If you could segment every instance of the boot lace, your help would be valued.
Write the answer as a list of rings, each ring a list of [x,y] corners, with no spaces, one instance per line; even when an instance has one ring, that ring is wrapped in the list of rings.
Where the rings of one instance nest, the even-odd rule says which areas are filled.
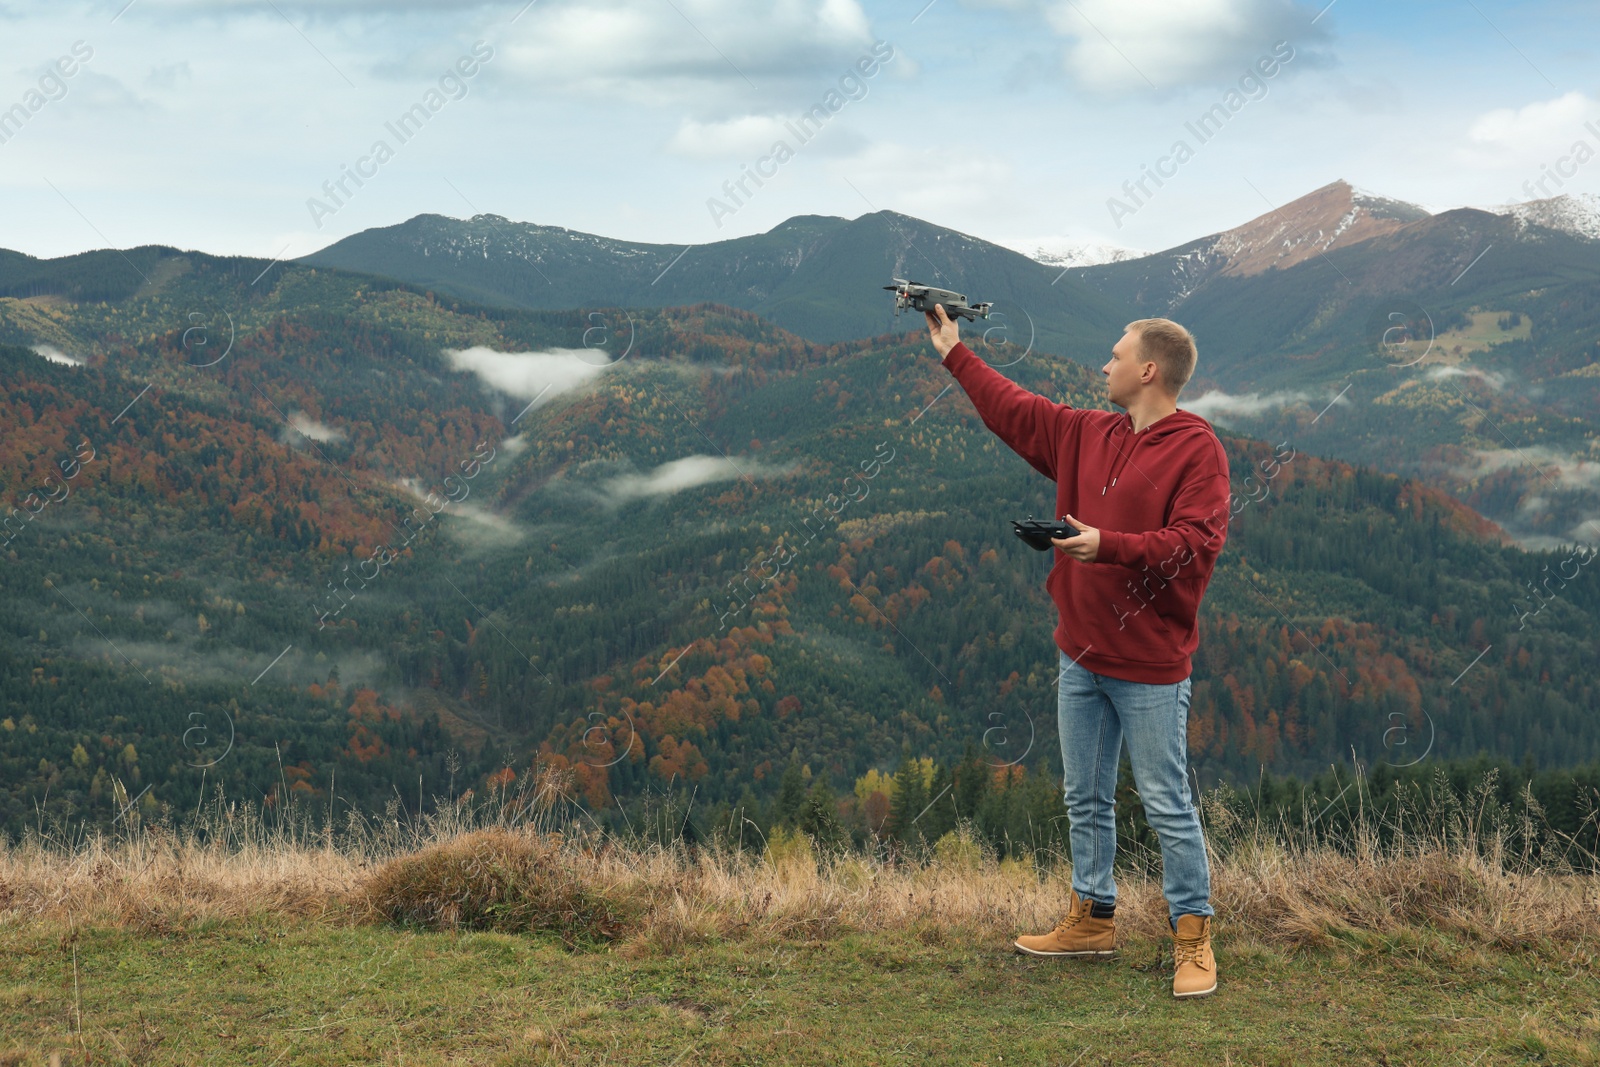
[[[1066,932],[1076,925],[1085,915],[1086,911],[1080,912],[1070,912],[1059,921],[1055,928],[1058,932]]]
[[[1174,938],[1174,950],[1175,966],[1180,966],[1187,963],[1203,966],[1203,950],[1210,940],[1204,936],[1194,938]]]

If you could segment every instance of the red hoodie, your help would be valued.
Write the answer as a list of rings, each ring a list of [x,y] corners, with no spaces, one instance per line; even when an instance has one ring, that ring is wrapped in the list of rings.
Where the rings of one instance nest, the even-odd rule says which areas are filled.
[[[1057,483],[1055,518],[1070,514],[1102,532],[1094,563],[1076,562],[1059,549],[1046,585],[1061,616],[1053,640],[1066,655],[1094,674],[1143,683],[1172,684],[1189,676],[1198,639],[1197,610],[1226,536],[1230,494],[1229,466],[1223,449],[1208,421],[1180,409],[1135,434],[1129,414],[1073,408],[1027,391],[991,367],[960,342],[942,360],[970,397],[985,425],[1034,468]]]

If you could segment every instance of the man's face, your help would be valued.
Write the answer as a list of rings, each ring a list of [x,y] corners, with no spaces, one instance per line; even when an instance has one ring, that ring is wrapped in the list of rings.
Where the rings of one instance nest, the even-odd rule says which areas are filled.
[[[1129,331],[1112,347],[1112,356],[1101,370],[1107,377],[1108,399],[1114,404],[1125,407],[1132,398],[1136,396],[1141,385],[1141,374],[1150,361],[1142,359],[1140,355],[1141,337],[1137,332]]]

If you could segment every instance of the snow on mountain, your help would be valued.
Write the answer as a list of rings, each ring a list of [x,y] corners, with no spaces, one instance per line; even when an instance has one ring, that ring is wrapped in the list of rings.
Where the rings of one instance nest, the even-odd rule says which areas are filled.
[[[1149,254],[1148,252],[1099,242],[1085,242],[1063,237],[1049,237],[996,242],[1003,246],[1026,256],[1044,265],[1061,268],[1093,266],[1139,258]]]
[[[1355,189],[1340,179],[1217,236],[1212,250],[1227,258],[1224,274],[1249,276],[1272,268],[1285,269],[1337,247],[1346,247],[1395,230],[1411,222],[1427,217],[1429,213],[1421,207]]]
[[[1485,208],[1483,210],[1512,217],[1519,223],[1519,230],[1534,225],[1600,241],[1600,195],[1592,193],[1561,194],[1551,198]]]

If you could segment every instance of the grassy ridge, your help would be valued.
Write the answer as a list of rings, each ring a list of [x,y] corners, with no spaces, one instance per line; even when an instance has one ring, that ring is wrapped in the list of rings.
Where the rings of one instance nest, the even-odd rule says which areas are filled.
[[[1158,882],[1130,863],[1119,892],[1120,958],[1108,964],[1065,965],[1012,955],[1010,938],[1056,920],[1069,884],[1067,864],[1000,861],[959,830],[916,859],[814,852],[806,838],[776,837],[763,853],[653,846],[583,833],[561,776],[545,774],[523,788],[406,824],[392,811],[319,834],[221,799],[184,827],[134,825],[117,840],[36,835],[0,853],[1,1062],[256,1063],[1169,1063],[1598,1063],[1600,900],[1592,859],[1537,868],[1506,849],[1497,831],[1477,834],[1472,812],[1438,808],[1399,828],[1370,813],[1343,835],[1289,834],[1273,818],[1237,819],[1217,796],[1207,800],[1222,989],[1193,1004],[1170,999],[1171,958]]]

